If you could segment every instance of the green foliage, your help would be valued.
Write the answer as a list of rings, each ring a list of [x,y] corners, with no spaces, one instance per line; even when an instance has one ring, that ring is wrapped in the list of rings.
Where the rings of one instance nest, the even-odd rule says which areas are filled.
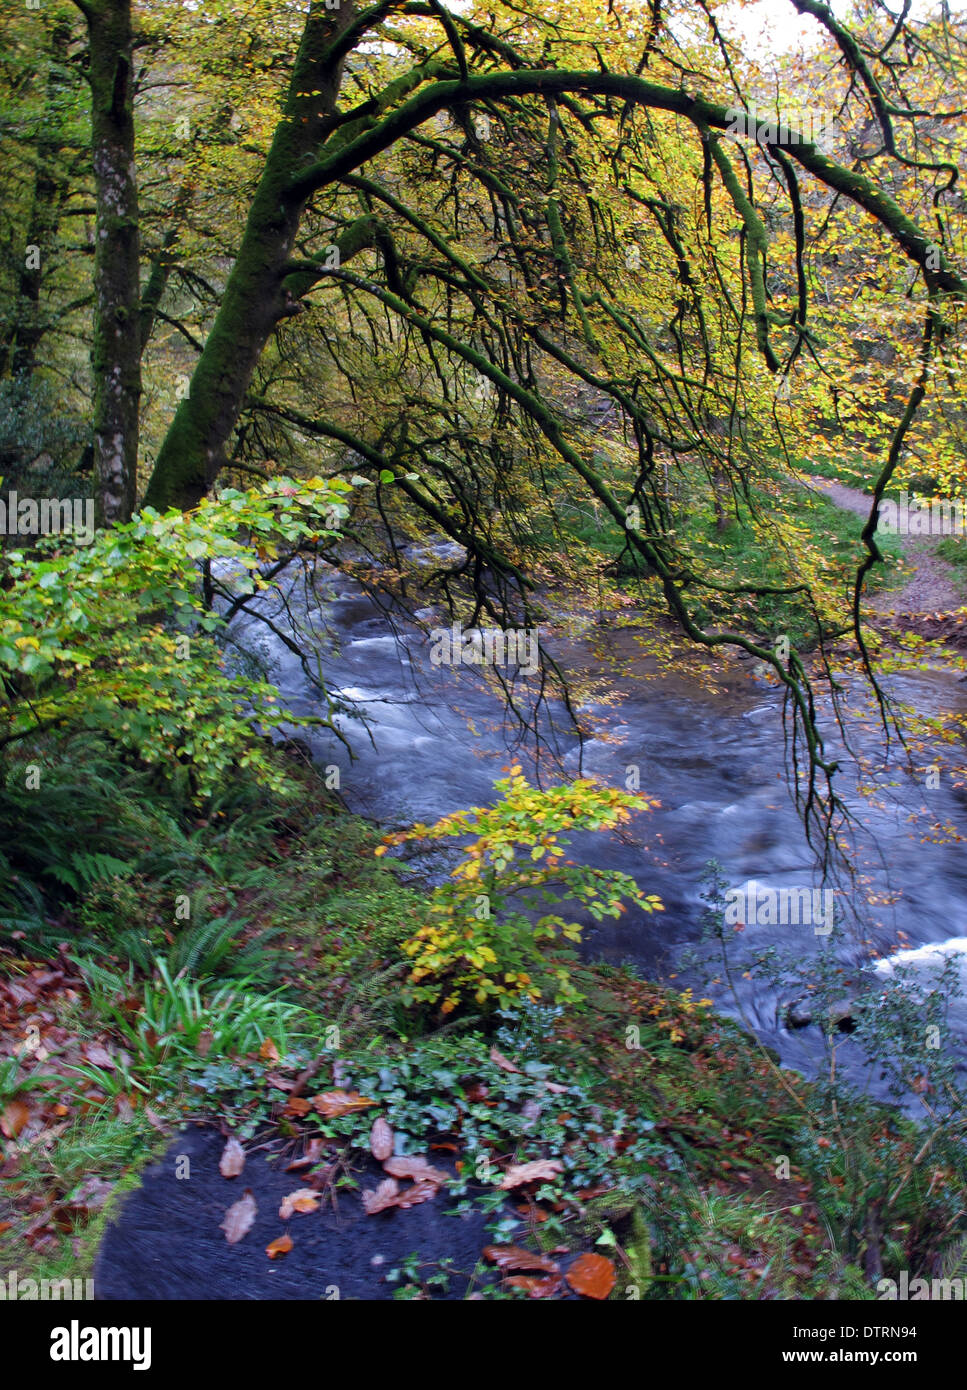
[[[0,930],[21,930],[36,939],[49,935],[64,898],[69,899],[130,869],[117,855],[128,831],[124,810],[130,803],[118,793],[125,772],[118,759],[108,754],[103,742],[89,736],[65,741],[55,762],[50,757],[51,745],[32,745],[15,760],[8,749],[0,768]],[[31,765],[41,773],[36,787],[28,774]]]
[[[241,906],[269,887],[280,892],[270,864],[282,803],[265,792],[251,771],[237,773],[224,783],[206,818],[200,820],[189,798],[151,770],[132,765],[102,733],[60,738],[49,736],[10,746],[0,761],[0,934],[22,931],[36,950],[70,938],[80,951],[118,953],[141,970],[150,972],[155,954],[166,954],[175,972],[186,966],[199,975],[229,974],[265,977],[275,966],[275,952],[265,949],[275,933],[252,925],[253,909]],[[174,913],[178,894],[191,905],[188,921]],[[25,775],[28,765],[40,771],[36,783]]]
[[[935,548],[936,553],[946,562],[961,569],[967,569],[967,542],[962,537],[948,536],[940,540]]]
[[[278,966],[275,957],[269,950],[270,943],[280,935],[272,928],[249,932],[244,918],[225,915],[181,924],[165,958],[168,970],[174,975],[184,974],[196,980],[224,976],[262,982]],[[117,935],[113,943],[118,952],[138,970],[150,973],[155,963],[156,942],[139,928],[132,928]]]
[[[0,457],[3,461],[3,475],[0,480],[4,493],[10,488],[22,496],[85,498],[91,496],[90,481],[56,462],[72,456],[79,458],[90,433],[90,425],[66,408],[61,397],[41,376],[20,376],[0,380]]]
[[[161,769],[170,780],[184,779],[196,797],[210,797],[233,767],[249,767],[278,791],[286,782],[253,735],[248,707],[255,706],[261,726],[321,722],[318,718],[289,715],[278,707],[278,691],[270,684],[229,675],[213,634],[225,625],[204,606],[199,563],[217,561],[235,571],[234,590],[248,594],[265,585],[258,568],[279,555],[283,547],[332,536],[347,511],[348,482],[315,478],[297,484],[283,478],[248,491],[226,490],[186,514],[171,510],[163,516],[149,509],[129,523],[95,535],[92,545],[63,548],[63,538],[46,538],[37,557],[17,550],[7,555],[8,583],[0,594],[0,676],[11,727],[8,740],[48,725],[103,730],[146,764]]]
[[[306,1036],[307,1016],[297,1005],[283,1001],[277,991],[269,995],[252,988],[253,982],[245,979],[217,986],[210,980],[196,979],[184,972],[172,973],[170,963],[156,958],[152,976],[143,982],[136,1005],[132,1007],[133,978],[89,960],[79,960],[96,1011],[112,1028],[131,1057],[131,1077],[111,1080],[101,1067],[77,1067],[81,1075],[97,1080],[102,1089],[134,1084],[143,1090],[167,1085],[177,1093],[188,1076],[221,1059],[235,1059],[257,1051],[270,1039],[281,1056],[289,1055]]]
[[[29,1053],[26,1057],[16,1054],[0,1058],[0,1109],[11,1099],[28,1092],[35,1087],[49,1081],[56,1082],[57,1077],[38,1069],[28,1070],[25,1066],[25,1061],[29,1060]]]
[[[789,1148],[810,1183],[832,1253],[851,1266],[870,1248],[888,1275],[916,1267],[928,1251],[936,1255],[937,1232],[944,1233],[945,1243],[959,1239],[967,1228],[964,1199],[967,1188],[967,1161],[962,1140],[965,1095],[951,1014],[963,992],[956,959],[949,959],[933,978],[900,965],[886,978],[872,974],[847,980],[843,966],[842,926],[837,925],[821,950],[804,959],[768,946],[757,951],[748,970],[782,998],[807,997],[827,1053],[829,1071],[814,1082],[790,1090],[795,1104],[789,1118],[798,1121]],[[721,869],[711,860],[703,926],[706,941],[713,944],[714,966],[732,984]],[[873,1102],[843,1076],[843,1051],[871,1067],[898,1103],[919,1095],[924,1101],[924,1124]],[[838,1032],[837,1023],[847,1002],[851,1025],[849,1033]]]
[[[402,949],[413,960],[405,999],[440,1004],[444,1016],[471,998],[478,1007],[505,1006],[516,998],[574,1000],[579,997],[564,963],[551,967],[540,947],[553,942],[580,942],[582,926],[546,912],[533,921],[527,913],[540,912],[540,905],[576,901],[598,921],[624,912],[623,897],[646,912],[664,909],[655,895],[644,895],[629,874],[579,865],[563,857],[561,831],[572,828],[607,830],[629,819],[631,812],[658,804],[645,797],[604,787],[586,779],[543,791],[531,788],[517,766],[494,786],[500,797],[494,808],[474,808],[387,837],[377,854],[396,843],[473,836],[448,882],[435,889],[431,901],[432,921],[419,927]],[[522,865],[513,863],[523,850],[528,854]]]
[[[580,1066],[546,1039],[542,1057],[522,1061],[519,1072],[509,1072],[493,1057],[489,1040],[475,1030],[458,1037],[442,1035],[416,1041],[388,1054],[385,1046],[341,1059],[342,1085],[377,1100],[396,1137],[400,1152],[424,1153],[427,1132],[459,1135],[463,1165],[449,1193],[467,1201],[482,1198],[475,1185],[484,1184],[482,1199],[504,1218],[506,1193],[500,1186],[504,1164],[547,1158],[559,1160],[562,1172],[546,1177],[546,1190],[574,1211],[584,1210],[583,1193],[601,1181],[632,1194],[643,1191],[655,1174],[658,1158],[666,1153],[666,1144],[654,1134],[655,1120],[642,1106],[635,1114],[601,1101],[593,1068]],[[365,1143],[373,1115],[364,1111],[318,1122],[324,1133]]]

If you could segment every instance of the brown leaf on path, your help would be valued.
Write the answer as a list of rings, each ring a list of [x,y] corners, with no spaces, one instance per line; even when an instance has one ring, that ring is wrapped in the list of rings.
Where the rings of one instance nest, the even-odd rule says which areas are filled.
[[[498,1246],[486,1246],[482,1252],[485,1258],[495,1264],[502,1270],[539,1270],[555,1274],[560,1274],[560,1266],[544,1254],[534,1253],[515,1245]]]
[[[335,1090],[316,1095],[312,1099],[312,1105],[323,1118],[337,1118],[355,1111],[368,1108],[379,1103],[356,1092],[350,1092],[343,1090]]]
[[[370,1149],[373,1157],[380,1161],[390,1158],[393,1152],[394,1138],[392,1129],[388,1123],[383,1117],[379,1115],[373,1122],[370,1135]]]
[[[436,1195],[439,1189],[436,1183],[429,1181],[420,1181],[402,1190],[392,1177],[380,1182],[376,1189],[362,1192],[362,1203],[367,1214],[375,1214],[393,1207],[404,1209],[432,1200]]]
[[[510,1073],[519,1073],[520,1069],[508,1059],[495,1047],[491,1047],[489,1056],[491,1061],[501,1069]]]
[[[383,1169],[394,1178],[410,1178],[418,1182],[429,1182],[439,1186],[450,1181],[450,1175],[446,1172],[430,1165],[424,1156],[391,1156],[383,1162]]]
[[[238,1176],[244,1169],[246,1158],[244,1149],[236,1137],[229,1137],[219,1162],[219,1171],[224,1178],[232,1178]]]
[[[245,1189],[244,1196],[227,1209],[220,1227],[224,1232],[228,1243],[235,1244],[245,1236],[253,1224],[257,1213],[257,1205],[251,1189]]]
[[[552,1298],[556,1296],[563,1286],[563,1281],[560,1275],[542,1277],[525,1275],[507,1276],[503,1283],[507,1286],[520,1288],[526,1291],[529,1298],[536,1299]]]
[[[21,1132],[29,1120],[30,1114],[28,1106],[20,1100],[11,1100],[0,1114],[0,1130],[7,1139],[15,1139]]]
[[[361,1200],[366,1214],[374,1214],[397,1205],[397,1198],[399,1194],[399,1185],[393,1178],[387,1178],[379,1183],[375,1189],[363,1191]]]
[[[605,1257],[594,1253],[583,1253],[572,1265],[565,1275],[567,1282],[574,1291],[586,1297],[598,1300],[606,1300],[614,1287],[615,1279],[615,1268],[613,1262]]]
[[[537,1160],[530,1162],[512,1166],[507,1170],[501,1183],[501,1188],[505,1190],[514,1188],[541,1179],[552,1178],[564,1170],[561,1162],[557,1160]]]
[[[418,1181],[408,1188],[402,1190],[395,1204],[404,1209],[432,1200],[440,1189],[436,1183],[429,1181]]]
[[[317,1210],[319,1205],[319,1199],[314,1189],[310,1188],[304,1188],[295,1191],[284,1198],[280,1207],[279,1215],[282,1220],[289,1220],[294,1213],[305,1214]]]
[[[270,1259],[275,1259],[280,1256],[289,1253],[293,1247],[293,1243],[292,1239],[288,1234],[284,1234],[271,1242],[266,1248],[266,1253]]]

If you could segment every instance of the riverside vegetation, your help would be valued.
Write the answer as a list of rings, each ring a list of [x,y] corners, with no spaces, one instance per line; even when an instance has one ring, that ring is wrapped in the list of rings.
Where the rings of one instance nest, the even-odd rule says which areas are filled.
[[[801,49],[764,53],[721,7],[676,0],[440,6],[411,0],[182,5],[166,0],[55,0],[0,15],[5,151],[0,200],[12,255],[0,271],[0,470],[7,493],[0,554],[0,1269],[34,1280],[88,1277],[108,1219],[146,1166],[193,1117],[292,1162],[318,1203],[363,1202],[369,1211],[451,1201],[485,1216],[491,1242],[459,1287],[486,1299],[874,1299],[882,1286],[967,1276],[963,1070],[955,960],[936,982],[898,970],[860,990],[844,973],[838,933],[806,965],[767,949],[741,971],[806,995],[827,1065],[804,1078],[677,976],[659,985],[581,948],[586,921],[682,928],[649,884],[597,863],[592,846],[652,815],[654,792],[584,776],[540,781],[523,771],[549,709],[588,739],[587,707],[614,710],[627,669],[569,670],[536,635],[577,613],[601,634],[632,627],[653,668],[714,689],[732,662],[782,700],[786,786],[801,816],[802,850],[824,873],[851,873],[862,937],[878,903],[850,853],[855,818],[840,791],[856,721],[874,724],[956,799],[967,778],[963,701],[906,697],[918,674],[964,672],[963,607],[900,612],[913,549],[876,529],[876,506],[896,489],[940,499],[967,495],[964,387],[965,220],[956,184],[964,163],[967,29],[962,15],[793,0],[812,37]],[[528,635],[526,679],[495,664],[477,673],[503,701],[514,748],[486,803],[418,824],[377,825],[350,812],[328,767],[307,757],[299,735],[343,739],[353,696],[326,683],[328,591],[341,580],[380,602],[405,635],[456,629]],[[720,868],[711,862],[698,965],[743,1008]],[[402,1300],[453,1296],[455,1271],[419,1249],[396,1261],[380,1286]],[[892,1102],[875,1103],[842,1078],[845,1027]],[[909,820],[927,855],[961,837],[925,800]],[[287,704],[260,650],[260,631],[284,650],[304,693]],[[947,595],[962,595],[963,539],[940,541]],[[818,477],[870,503],[861,517],[820,495]],[[817,140],[785,140],[791,110],[816,113]],[[862,765],[870,805],[895,773]],[[283,1268],[297,1224],[264,1253]]]

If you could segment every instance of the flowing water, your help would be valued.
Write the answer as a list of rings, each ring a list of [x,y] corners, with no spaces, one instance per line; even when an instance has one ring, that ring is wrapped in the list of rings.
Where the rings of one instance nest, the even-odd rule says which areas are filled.
[[[591,924],[585,940],[588,954],[612,963],[631,962],[648,977],[689,984],[744,1021],[790,1065],[813,1073],[823,1060],[822,1033],[816,1025],[790,1027],[785,1006],[803,990],[787,984],[776,987],[743,974],[752,954],[767,944],[788,952],[807,970],[815,952],[835,950],[848,978],[865,969],[882,981],[897,962],[870,963],[875,952],[925,972],[950,955],[967,967],[967,861],[958,843],[923,843],[924,825],[910,815],[927,806],[931,821],[947,823],[967,836],[967,802],[946,777],[929,789],[922,769],[910,772],[896,745],[885,762],[883,735],[858,680],[849,693],[855,709],[868,713],[851,739],[853,758],[832,735],[831,710],[819,705],[830,749],[843,760],[837,788],[854,815],[858,878],[836,891],[837,912],[851,908],[849,927],[830,942],[817,919],[776,924],[753,917],[729,945],[736,999],[722,986],[679,970],[683,951],[698,939],[707,861],[718,860],[728,885],[764,901],[769,891],[824,886],[788,790],[781,695],[736,660],[707,689],[691,670],[657,674],[655,658],[644,655],[633,631],[587,620],[584,633],[546,643],[566,669],[606,678],[612,692],[578,710],[589,737],[542,725],[549,742],[536,768],[533,745],[472,668],[431,664],[428,636],[412,627],[401,632],[358,585],[333,571],[317,571],[314,595],[289,591],[290,608],[319,640],[327,689],[348,708],[336,717],[355,757],[329,732],[300,733],[321,765],[339,767],[341,792],[351,810],[393,827],[493,800],[493,783],[512,760],[549,782],[584,773],[624,788],[636,774],[642,790],[660,799],[660,808],[638,818],[627,836],[572,836],[573,849],[589,862],[630,872],[646,892],[660,895],[666,911],[649,915],[631,909],[617,923]],[[321,704],[296,655],[254,618],[242,616],[233,627],[269,661],[270,673],[293,711],[319,713]],[[892,679],[889,693],[926,713],[967,707],[967,687],[956,672],[939,667]],[[845,1036],[838,1048],[838,1066],[881,1095],[879,1077],[866,1073],[858,1045]],[[282,631],[290,624],[278,601],[267,595],[257,601]],[[951,1016],[967,1057],[967,1010],[955,1000]],[[428,563],[448,554],[446,546],[425,547]],[[859,790],[876,778],[877,792],[871,799]],[[617,667],[603,660],[602,643],[619,662]]]

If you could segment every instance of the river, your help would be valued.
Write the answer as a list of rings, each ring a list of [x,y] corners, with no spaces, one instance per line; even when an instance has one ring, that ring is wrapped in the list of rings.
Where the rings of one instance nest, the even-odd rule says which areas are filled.
[[[746,967],[764,945],[788,952],[809,976],[817,952],[834,952],[847,981],[868,974],[883,984],[899,961],[923,975],[951,955],[962,980],[967,976],[967,861],[958,842],[925,843],[922,811],[967,837],[967,799],[946,774],[934,788],[921,768],[911,772],[896,742],[888,760],[866,688],[854,677],[847,691],[856,709],[866,711],[851,739],[853,756],[840,746],[828,700],[818,706],[829,749],[842,760],[836,786],[853,816],[857,877],[834,887],[838,913],[849,921],[830,938],[818,919],[770,922],[768,909],[729,936],[734,993],[682,967],[683,953],[699,939],[706,863],[719,861],[727,884],[762,903],[782,890],[825,887],[788,790],[781,693],[731,657],[714,668],[711,690],[692,667],[662,672],[636,641],[635,629],[587,618],[569,625],[585,631],[547,637],[547,646],[566,670],[600,677],[611,689],[578,710],[585,737],[568,730],[555,705],[540,725],[548,741],[540,755],[472,667],[431,664],[427,634],[392,622],[358,584],[319,566],[312,595],[291,584],[285,602],[265,593],[257,602],[283,632],[297,624],[315,637],[329,694],[346,707],[336,720],[355,757],[328,731],[299,732],[323,767],[338,767],[340,789],[349,809],[393,828],[493,799],[493,784],[511,760],[521,762],[527,775],[553,781],[583,773],[622,787],[637,775],[642,789],[662,803],[621,837],[573,836],[572,845],[590,863],[623,869],[664,902],[664,913],[629,912],[616,923],[589,926],[584,950],[612,964],[629,962],[648,977],[692,986],[724,1012],[738,1016],[789,1065],[812,1075],[825,1064],[822,1030],[814,1023],[791,1026],[787,1007],[805,987],[746,977]],[[320,700],[296,655],[254,617],[242,615],[232,625],[241,641],[259,650],[291,710],[319,713]],[[939,666],[890,679],[890,693],[925,713],[967,708],[967,689],[958,672]],[[859,1045],[845,1032],[836,1035],[838,1072],[885,1099],[878,1071],[865,1066]],[[955,997],[949,1006],[962,1068],[967,1055],[967,1008]],[[421,548],[428,564],[448,555],[446,544]]]

